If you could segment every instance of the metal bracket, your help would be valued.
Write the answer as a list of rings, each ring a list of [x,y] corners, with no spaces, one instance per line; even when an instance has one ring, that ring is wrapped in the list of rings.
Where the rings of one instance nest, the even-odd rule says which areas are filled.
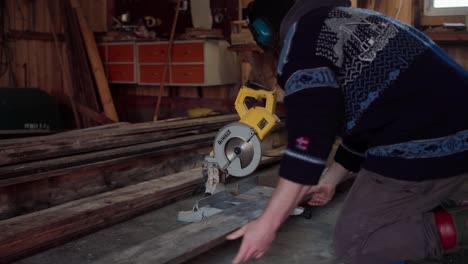
[[[182,211],[178,213],[177,220],[185,222],[197,222],[211,216],[219,213],[226,209],[236,206],[240,204],[254,200],[266,199],[272,195],[273,188],[264,186],[258,186],[258,177],[250,177],[237,183],[231,184],[226,186],[226,189],[204,198],[196,202],[191,211]]]

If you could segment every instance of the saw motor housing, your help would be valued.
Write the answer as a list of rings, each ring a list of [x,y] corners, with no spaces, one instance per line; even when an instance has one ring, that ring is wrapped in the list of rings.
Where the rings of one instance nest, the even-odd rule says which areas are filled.
[[[246,86],[242,86],[240,90],[235,102],[235,108],[240,118],[240,123],[243,123],[255,130],[258,137],[261,141],[270,132],[279,121],[279,120],[275,113],[276,111],[276,93],[257,86],[257,89]],[[265,106],[255,106],[251,108],[247,108],[246,101],[249,98],[259,101],[264,98],[265,102]]]

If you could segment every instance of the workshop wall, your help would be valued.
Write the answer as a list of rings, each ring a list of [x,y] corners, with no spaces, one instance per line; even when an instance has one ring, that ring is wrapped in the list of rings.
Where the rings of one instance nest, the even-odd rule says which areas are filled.
[[[63,41],[60,41],[60,46],[58,50],[56,49],[51,32],[51,26],[50,19],[47,9],[47,0],[27,1],[5,0],[1,5],[1,15],[4,19],[4,23],[1,25],[2,38],[1,53],[3,57],[1,66],[0,87],[31,87],[40,88],[60,100],[64,101],[64,86],[68,83],[63,79],[68,78],[62,74],[57,55],[60,54],[64,57],[64,48]],[[57,17],[56,20],[61,20],[61,17]],[[64,30],[60,28],[59,34]]]
[[[60,103],[65,106],[69,104],[65,91],[70,82],[69,77],[62,69],[59,60],[59,55],[63,58],[64,64],[68,64],[61,20],[63,21],[62,13],[59,9],[59,1],[37,0],[33,1],[23,0],[1,0],[0,5],[0,15],[2,19],[0,26],[1,39],[0,52],[2,56],[0,74],[0,87],[29,87],[38,88],[53,96]],[[113,1],[103,0],[80,0],[81,5],[91,27],[95,31],[107,31],[109,23],[107,13]],[[55,28],[58,39],[58,47],[54,42],[51,20],[48,10],[49,3],[52,10],[53,20],[57,22]]]
[[[50,94],[64,105],[68,105],[68,101],[65,91],[70,82],[67,74],[63,72],[59,60],[60,55],[67,65],[66,49],[63,38],[63,25],[57,24],[57,33],[59,41],[58,48],[54,42],[50,18],[47,8],[47,2],[51,3],[54,10],[54,20],[62,22],[62,13],[58,10],[58,1],[38,0],[2,0],[0,4],[0,33],[2,37],[0,48],[2,57],[0,69],[0,87],[37,87]],[[172,21],[174,4],[174,0],[80,0],[81,5],[90,26],[96,32],[104,32],[109,30],[113,19],[109,14],[117,15],[130,10],[133,17],[139,17],[149,15],[162,19],[161,35],[167,34]],[[370,8],[394,17],[413,25],[426,25],[435,26],[443,21],[462,20],[458,17],[447,18],[441,17],[425,17],[421,15],[420,1],[394,0],[381,1],[369,0],[353,0],[359,7]],[[238,18],[240,9],[238,0],[211,0],[213,14],[223,15],[223,20],[219,23],[214,23],[214,28],[229,29],[229,22]],[[468,69],[468,46],[466,42],[454,41],[438,42],[457,61]],[[235,95],[235,88],[231,87],[204,87],[201,92],[206,98],[227,98]],[[138,87],[134,88],[123,87],[114,90],[124,95],[147,96],[157,96],[157,87]],[[261,55],[257,54],[251,75],[252,79],[267,78],[269,83],[274,81],[274,74],[265,73],[267,67],[256,67],[263,64]],[[200,89],[181,87],[176,90],[176,96],[197,98],[200,94]],[[181,13],[179,23],[178,32],[183,32],[184,28],[191,26],[190,12]],[[251,0],[240,0],[240,6],[245,7]],[[164,95],[169,95],[170,90],[166,89]]]
[[[114,11],[117,16],[121,14],[128,13],[133,24],[138,22],[138,20],[147,16],[151,16],[161,21],[161,25],[156,30],[157,36],[162,37],[168,37],[171,29],[176,4],[174,0],[160,0],[156,1],[152,0],[117,0],[115,3]],[[226,37],[230,35],[230,21],[238,19],[239,11],[239,4],[238,0],[211,0],[210,3],[213,19],[213,28],[222,29]],[[176,30],[176,34],[184,33],[186,28],[193,27],[192,22],[190,0],[182,0],[181,5],[182,7],[186,6],[187,8],[180,11]]]

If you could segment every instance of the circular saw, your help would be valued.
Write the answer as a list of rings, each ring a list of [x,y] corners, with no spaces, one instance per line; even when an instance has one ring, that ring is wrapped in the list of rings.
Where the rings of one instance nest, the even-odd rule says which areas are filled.
[[[256,168],[260,162],[262,156],[261,149],[261,144],[260,140],[256,134],[254,129],[240,122],[236,122],[223,127],[215,139],[214,148],[214,158],[217,162],[218,168],[232,176],[243,177],[252,173]]]
[[[276,101],[276,95],[274,91],[270,91],[259,85],[249,81],[245,86],[242,86],[236,99],[235,106],[236,110],[240,117],[239,121],[227,125],[220,130],[215,138],[212,152],[209,156],[205,158],[204,171],[206,182],[206,193],[213,194],[223,189],[219,185],[224,182],[228,176],[243,177],[250,175],[257,168],[260,163],[262,156],[261,142],[275,126],[279,122],[279,118],[275,115]],[[249,100],[252,106],[246,105]]]

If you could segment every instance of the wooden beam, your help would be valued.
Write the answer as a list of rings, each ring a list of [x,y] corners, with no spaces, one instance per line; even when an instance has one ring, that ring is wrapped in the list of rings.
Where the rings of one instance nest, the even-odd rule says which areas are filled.
[[[468,32],[430,32],[426,33],[430,38],[436,42],[451,43],[467,43],[468,41]]]
[[[97,229],[122,221],[150,209],[153,209],[191,194],[203,183],[201,169],[194,169],[161,178],[75,201],[33,213],[6,220],[0,222],[0,263],[8,263],[17,258],[55,244],[61,241],[66,241],[73,237],[85,234]]]
[[[156,126],[153,122],[138,123],[125,126],[120,126],[110,130],[105,130],[85,129],[72,131],[75,133],[63,133],[50,136],[18,139],[12,140],[1,140],[0,143],[2,150],[8,147],[15,148],[26,145],[35,145],[44,143],[55,140],[66,138],[76,138],[76,133],[80,133],[80,136],[98,137],[116,135],[122,135],[130,133],[136,134],[139,133],[147,133],[168,130],[193,126],[204,125],[208,126],[217,124],[218,123],[231,122],[239,119],[238,115],[224,115],[220,116],[200,118],[195,118],[184,120],[165,122],[159,121]]]
[[[95,111],[92,109],[86,106],[75,101],[74,103],[76,108],[78,112],[94,121],[95,122],[99,124],[106,124],[113,123],[115,122],[104,115]]]
[[[11,186],[16,186],[24,183],[28,183],[55,178],[65,178],[69,177],[78,179],[87,176],[97,178],[108,173],[112,173],[112,177],[121,178],[131,177],[135,179],[135,175],[143,175],[148,172],[151,176],[158,176],[158,173],[154,173],[150,168],[150,163],[158,164],[167,159],[177,162],[178,158],[186,158],[188,152],[195,152],[206,149],[206,153],[209,153],[211,144],[191,144],[189,145],[181,146],[174,148],[139,155],[129,156],[104,161],[90,164],[86,164],[86,166],[70,167],[63,169],[51,171],[41,172],[15,177],[0,180],[0,188]]]
[[[130,264],[134,263],[145,264],[159,263],[157,264],[172,264],[183,263],[192,258],[226,241],[225,236],[260,216],[267,203],[267,199],[265,198],[243,203],[225,210],[218,214],[210,217],[199,222],[193,223],[131,247],[126,250],[118,252],[95,262],[93,264]]]
[[[80,29],[84,40],[89,59],[94,75],[104,112],[108,118],[116,122],[120,121],[119,120],[110,91],[109,85],[107,80],[102,62],[100,58],[96,43],[94,37],[93,33],[90,29],[84,16],[81,9],[79,1],[75,0],[70,0],[71,3],[79,22]]]
[[[421,19],[420,24],[423,26],[439,26],[445,23],[465,23],[465,17],[463,16],[421,16]]]
[[[196,144],[200,144],[206,146],[211,145],[216,133],[216,132],[176,138],[148,143],[110,149],[87,153],[79,155],[58,157],[50,160],[41,160],[0,167],[0,180],[9,179],[16,177],[25,176],[36,173],[57,170],[72,167],[85,165],[91,163],[99,162],[134,155],[142,155],[146,153],[151,153],[159,151],[166,152],[178,147]]]
[[[4,203],[0,208],[0,220],[3,220],[34,212],[80,199],[132,185],[188,170],[201,166],[204,156],[211,151],[210,146],[200,147],[193,145],[189,146],[182,146],[163,153],[160,152],[122,158],[76,167],[44,173],[33,174],[22,177],[13,178],[0,182],[0,198]]]
[[[198,191],[203,184],[202,171],[200,167],[138,184],[78,200],[40,211],[5,220],[0,222],[0,230],[4,230],[0,235],[0,263],[8,263],[19,258],[38,251],[122,221],[152,209],[159,207],[190,195]],[[208,242],[213,246],[213,240],[220,242],[220,237],[259,215],[259,209],[263,209],[266,199],[259,202],[248,203],[247,207],[242,206],[236,207],[236,212],[233,216],[231,211],[227,210],[224,214],[228,214],[229,218],[222,217],[219,222],[228,224],[219,226],[212,225],[213,232],[205,232],[196,229],[204,225],[190,225],[191,233],[186,235],[190,236],[193,243],[189,243],[192,247],[197,246],[187,254],[186,241],[180,241],[184,247],[176,249],[172,247],[173,252],[163,257],[167,259],[179,258],[182,254],[184,260],[191,254],[204,251],[198,246],[202,245],[205,249]],[[261,167],[276,164],[281,158],[266,158],[261,162]],[[176,241],[168,239],[162,249],[164,253],[170,247],[168,241]],[[199,240],[193,238],[199,233],[204,237]],[[177,230],[178,238],[182,238],[183,231]],[[164,262],[154,261],[150,263],[166,263]],[[136,261],[131,263],[149,263]],[[127,250],[125,256],[129,256]]]
[[[110,129],[97,129],[77,130],[72,133],[57,134],[52,136],[13,140],[8,140],[0,141],[0,148],[2,148],[2,152],[0,152],[0,165],[4,166],[10,164],[23,163],[28,161],[43,160],[63,156],[114,148],[154,142],[197,133],[216,131],[226,124],[235,121],[239,117],[232,115],[227,116],[222,116],[206,118],[191,119],[180,121],[174,121],[162,123],[138,124],[124,126],[120,126]]]

